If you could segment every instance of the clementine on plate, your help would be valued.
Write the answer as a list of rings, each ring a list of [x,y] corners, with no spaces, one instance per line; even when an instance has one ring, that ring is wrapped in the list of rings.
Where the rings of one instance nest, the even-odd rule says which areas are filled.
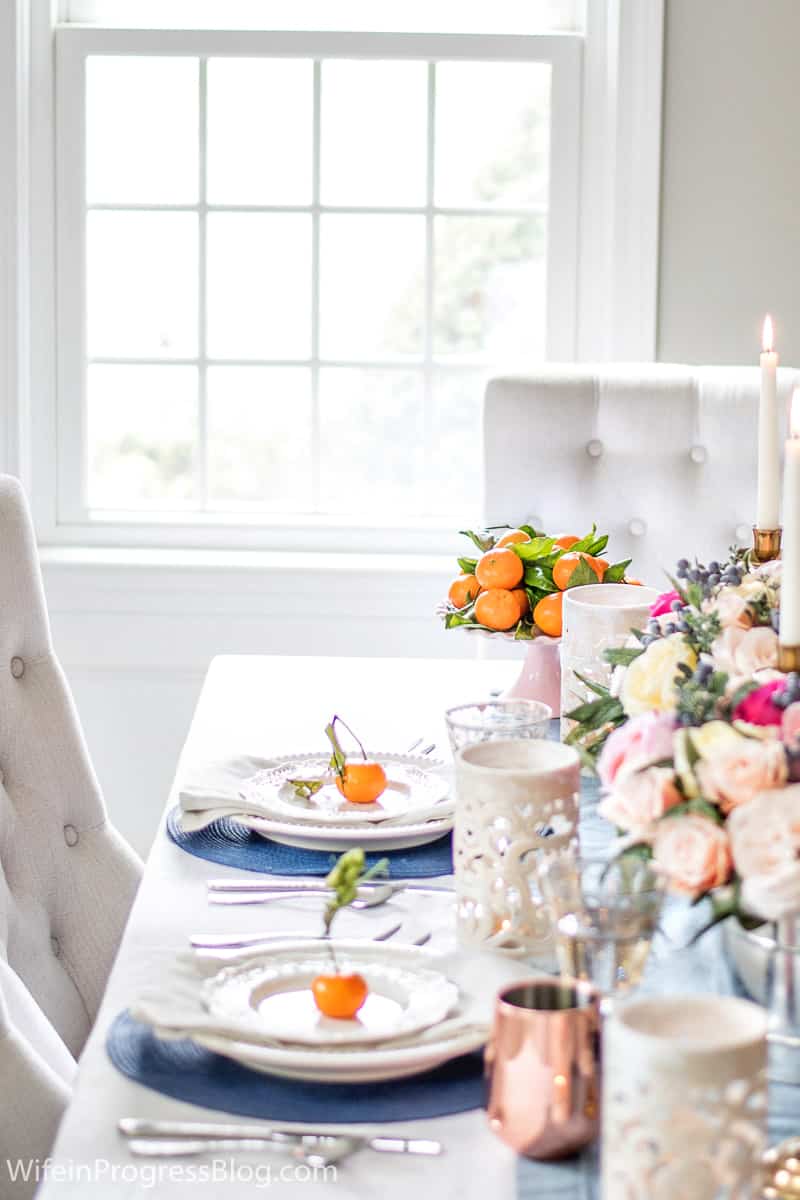
[[[364,1004],[368,994],[368,985],[361,974],[339,975],[318,975],[312,982],[311,987],[316,1007],[326,1016],[339,1019],[352,1019]]]
[[[502,548],[514,544],[520,544],[532,541],[530,537],[524,530],[514,529],[503,535],[496,543],[496,548]]]
[[[517,624],[521,617],[519,601],[511,590],[499,588],[491,588],[480,593],[475,605],[475,617],[478,622],[492,630],[503,631],[510,629]]]
[[[544,634],[554,637],[560,637],[562,633],[562,618],[563,592],[556,592],[542,598],[536,605],[533,611],[533,621]]]
[[[512,549],[506,548],[488,550],[478,561],[475,572],[478,583],[482,589],[505,589],[509,590],[515,588],[523,578],[524,568],[522,561]]]
[[[464,573],[452,581],[448,593],[448,599],[455,608],[461,609],[477,597],[480,587],[474,574]]]
[[[337,774],[335,782],[338,790],[348,801],[358,804],[374,803],[386,788],[387,780],[384,768],[377,762],[367,760],[365,761],[347,762],[344,766],[342,775]]]
[[[530,610],[530,604],[527,593],[524,588],[517,588],[512,590],[512,595],[517,601],[519,608],[520,618],[523,618]]]

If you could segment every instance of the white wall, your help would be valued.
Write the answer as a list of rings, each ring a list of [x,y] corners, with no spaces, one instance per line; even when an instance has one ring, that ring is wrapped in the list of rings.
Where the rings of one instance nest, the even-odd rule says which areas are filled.
[[[762,317],[768,310],[776,317],[782,362],[800,365],[800,225],[800,140],[797,135],[800,31],[800,4],[795,0],[667,0],[666,19],[658,357],[663,361],[725,363],[756,361]]]

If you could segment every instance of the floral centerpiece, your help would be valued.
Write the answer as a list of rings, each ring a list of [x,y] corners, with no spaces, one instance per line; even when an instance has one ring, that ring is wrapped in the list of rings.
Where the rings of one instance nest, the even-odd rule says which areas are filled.
[[[673,588],[653,606],[647,628],[632,636],[631,645],[608,653],[616,668],[609,689],[595,687],[596,698],[569,715],[580,723],[570,736],[597,770],[603,791],[600,812],[620,830],[622,852],[652,858],[673,889],[695,900],[711,897],[714,921],[735,913],[748,925],[800,912],[800,676],[778,673],[776,620],[780,593],[780,563],[757,565],[741,554],[725,565],[679,562]]]

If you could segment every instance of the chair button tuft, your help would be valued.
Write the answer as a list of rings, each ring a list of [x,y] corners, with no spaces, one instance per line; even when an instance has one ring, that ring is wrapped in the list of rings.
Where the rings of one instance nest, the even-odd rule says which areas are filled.
[[[639,518],[632,518],[628,524],[628,531],[631,536],[636,537],[642,537],[646,533],[647,527],[646,522]]]
[[[590,458],[599,458],[603,455],[604,451],[603,443],[600,439],[594,438],[589,441],[586,445],[586,451]]]
[[[696,444],[691,447],[689,454],[690,460],[697,465],[702,465],[707,461],[708,455],[707,448],[701,444]]]
[[[740,544],[747,544],[752,538],[752,528],[744,523],[742,523],[736,526],[735,533],[736,542]]]
[[[51,948],[52,952],[55,957],[59,957],[61,952],[61,948],[59,940],[55,935],[52,935],[50,939]]]
[[[12,657],[10,667],[12,676],[16,679],[20,679],[25,674],[25,664],[23,659],[18,656]]]
[[[79,834],[76,828],[70,824],[64,826],[63,834],[66,843],[69,847],[73,847],[79,842]]]

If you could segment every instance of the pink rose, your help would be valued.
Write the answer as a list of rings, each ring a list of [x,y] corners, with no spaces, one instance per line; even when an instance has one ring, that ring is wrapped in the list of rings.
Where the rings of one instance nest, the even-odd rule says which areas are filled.
[[[785,916],[794,915],[800,913],[800,861],[795,861],[763,875],[755,875],[743,880],[740,897],[742,907],[750,913],[771,921],[778,921]]]
[[[609,735],[598,759],[597,768],[600,779],[605,788],[609,788],[622,768],[637,768],[672,756],[672,743],[675,721],[671,714],[649,712],[632,718]]]
[[[705,817],[692,813],[662,820],[658,825],[653,845],[655,864],[665,875],[671,889],[694,897],[724,884],[730,876],[732,864],[729,843],[724,828]]]
[[[723,628],[731,627],[750,628],[753,623],[753,615],[747,599],[731,588],[723,588],[713,600],[704,605],[705,610],[716,613]]]
[[[744,879],[765,875],[795,862],[800,854],[800,783],[778,790],[757,795],[749,804],[734,810],[727,823],[734,863],[738,874]]]
[[[678,601],[683,604],[680,594],[676,590],[673,590],[660,594],[650,609],[650,617],[655,618],[672,612],[671,606],[674,601]]]
[[[684,799],[676,786],[675,774],[672,768],[662,767],[648,767],[642,770],[626,771],[618,774],[615,785],[611,793],[603,799],[599,807],[600,814],[624,832],[638,831],[644,833],[651,824]]]
[[[781,735],[783,742],[793,750],[800,749],[800,702],[794,702],[783,711],[781,725]]]
[[[774,630],[767,626],[763,626],[747,629],[732,625],[724,628],[722,633],[712,644],[712,655],[717,667],[731,676],[751,676],[758,671],[776,667],[778,659],[778,637]]]
[[[767,683],[749,693],[735,708],[732,715],[734,720],[740,720],[754,725],[767,726],[771,725],[778,726],[782,725],[784,714],[773,702],[774,693],[783,691],[786,685],[784,677]]]
[[[779,741],[765,741],[742,737],[736,742],[721,748],[697,764],[695,770],[704,797],[716,801],[725,813],[752,800],[758,793],[782,787],[789,775],[785,749]]]

